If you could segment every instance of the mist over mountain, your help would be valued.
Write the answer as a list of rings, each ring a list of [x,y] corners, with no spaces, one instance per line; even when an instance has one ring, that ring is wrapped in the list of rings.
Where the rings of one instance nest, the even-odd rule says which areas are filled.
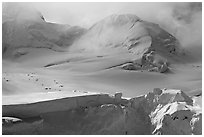
[[[158,22],[161,26],[171,33],[180,41],[181,45],[193,54],[195,54],[199,57],[195,57],[198,58],[196,59],[201,58],[202,54],[202,29],[199,28],[202,28],[202,3],[198,2],[193,2],[191,3],[182,3],[170,4],[172,5],[171,8],[164,11],[159,18],[160,18]]]
[[[2,134],[25,134],[29,135],[54,134],[93,134],[140,135],[144,134],[157,135],[169,135],[173,134],[180,135],[202,135],[202,129],[202,39],[202,20],[202,3],[97,3],[3,3],[2,22]]]
[[[27,7],[23,4],[9,4],[5,3],[3,10],[3,57],[6,58],[20,57],[29,53],[34,48],[45,48],[53,51],[62,52],[90,51],[95,54],[106,52],[107,50],[122,51],[129,52],[129,54],[133,54],[134,58],[129,61],[134,62],[122,67],[126,69],[136,69],[134,68],[144,69],[150,71],[160,71],[164,72],[168,70],[168,64],[180,60],[185,53],[182,48],[184,48],[178,39],[160,27],[160,25],[143,20],[139,17],[133,14],[123,14],[119,15],[115,14],[109,16],[97,22],[87,30],[83,28],[76,26],[65,25],[46,22],[42,14],[33,7]],[[189,12],[184,15],[180,15],[180,10],[177,10],[178,14],[175,13],[174,18],[187,22],[191,22],[188,16],[193,16],[193,13]]]
[[[15,56],[17,57],[28,53],[30,49],[28,48],[45,48],[56,51],[66,51],[66,48],[70,46],[73,42],[73,41],[81,36],[86,30],[86,29],[76,26],[57,24],[46,22],[45,19],[42,14],[35,9],[30,7],[25,7],[24,5],[12,3],[5,3],[3,9],[3,22],[2,26],[3,34],[3,49],[2,51],[3,57]]]

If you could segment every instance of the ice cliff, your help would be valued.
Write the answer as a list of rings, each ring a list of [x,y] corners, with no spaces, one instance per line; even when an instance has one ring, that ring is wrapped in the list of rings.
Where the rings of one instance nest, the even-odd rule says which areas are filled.
[[[202,134],[202,114],[201,107],[194,103],[191,97],[190,97],[180,90],[170,89],[163,89],[155,88],[153,91],[141,96],[129,99],[123,98],[121,93],[118,93],[113,96],[102,94],[95,95],[74,97],[68,98],[28,104],[4,105],[3,108],[3,134],[133,134],[137,135],[148,134],[160,134],[164,135],[175,134]]]

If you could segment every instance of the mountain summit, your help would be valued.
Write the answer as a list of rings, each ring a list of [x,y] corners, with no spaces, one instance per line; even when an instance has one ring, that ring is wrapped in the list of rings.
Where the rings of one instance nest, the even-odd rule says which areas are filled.
[[[168,61],[167,60],[171,61],[181,55],[182,51],[180,47],[179,41],[172,35],[163,29],[158,25],[150,22],[144,21],[135,15],[129,14],[122,15],[112,15],[98,22],[91,27],[86,34],[81,37],[72,47],[86,50],[99,51],[101,52],[104,49],[110,48],[110,50],[116,50],[120,49],[126,51],[135,56],[133,60],[134,60],[134,64],[130,64],[134,69],[142,66],[144,70],[145,69],[152,69],[149,71],[153,71],[159,67],[165,64],[165,68],[167,68]],[[129,66],[123,68],[129,69]],[[162,73],[165,70],[167,69],[162,69]]]
[[[140,18],[135,15],[131,14],[126,14],[122,15],[113,15],[109,16],[93,25],[88,31],[79,41],[83,41],[83,43],[89,42],[87,41],[96,42],[94,46],[98,46],[98,48],[107,47],[125,47],[129,50],[136,52],[140,49],[141,52],[145,52],[149,47],[153,48],[156,50],[163,49],[170,53],[174,54],[179,51],[179,43],[177,39],[172,35],[167,32],[161,28],[156,24],[141,20]],[[86,49],[87,49],[92,46],[86,47],[82,47]],[[86,44],[81,44],[81,46],[84,45],[86,46]],[[142,46],[143,47],[142,49],[138,48]],[[90,45],[93,45],[91,42]]]

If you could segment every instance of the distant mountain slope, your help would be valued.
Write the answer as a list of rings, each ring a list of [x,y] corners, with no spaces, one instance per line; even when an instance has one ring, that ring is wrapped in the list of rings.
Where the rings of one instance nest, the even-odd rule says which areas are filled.
[[[73,43],[75,39],[79,38],[86,30],[83,28],[75,26],[65,25],[50,23],[46,22],[44,18],[41,13],[40,13],[36,10],[32,8],[28,8],[19,4],[7,3],[6,3],[3,8],[3,16],[2,33],[3,39],[2,46],[3,57],[8,57],[12,56],[17,57],[27,53],[27,49],[25,48],[47,48],[52,50],[61,51],[62,51]]]
[[[111,15],[96,23],[89,29],[87,30],[83,28],[75,26],[63,25],[46,22],[43,16],[37,11],[35,9],[23,7],[17,4],[9,4],[3,7],[3,44],[3,58],[9,57],[13,57],[15,58],[26,54],[34,48],[46,48],[55,51],[83,51],[91,51],[91,53],[101,53],[105,52],[108,54],[112,53],[108,51],[122,51],[134,56],[135,57],[126,64],[122,64],[121,68],[129,70],[143,70],[154,71],[163,73],[169,71],[169,64],[173,62],[183,61],[183,57],[184,53],[180,46],[179,41],[171,34],[161,28],[156,24],[144,21],[135,15],[131,14],[117,15]]]
[[[93,25],[84,36],[80,39],[76,45],[77,45],[81,48],[87,49],[91,48],[96,49],[100,49],[106,47],[124,47],[131,51],[132,52],[137,53],[137,54],[146,52],[151,46],[151,50],[155,50],[159,52],[165,52],[169,54],[175,54],[179,52],[179,45],[180,47],[178,40],[173,36],[161,28],[156,24],[144,21],[135,15],[131,14],[125,14],[123,15],[113,15],[109,16]],[[81,44],[85,42],[87,43],[83,44]]]
[[[129,14],[122,15],[112,15],[98,22],[89,29],[85,35],[84,35],[78,40],[73,44],[72,48],[75,49],[90,50],[94,52],[99,52],[103,50],[108,48],[111,50],[120,49],[125,50],[129,52],[135,56],[134,63],[133,65],[137,68],[140,67],[151,69],[154,71],[154,67],[162,67],[161,65],[165,65],[164,67],[167,69],[166,64],[170,61],[178,60],[183,54],[183,52],[177,39],[166,31],[159,27],[159,25],[145,21],[141,20],[140,18],[135,15]],[[152,65],[153,67],[149,66]],[[166,71],[166,69],[163,70]]]

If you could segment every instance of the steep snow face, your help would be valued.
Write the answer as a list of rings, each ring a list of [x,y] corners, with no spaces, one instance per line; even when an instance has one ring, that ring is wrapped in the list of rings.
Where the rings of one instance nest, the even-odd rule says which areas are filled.
[[[194,105],[193,100],[182,91],[173,89],[163,89],[155,88],[153,91],[145,95],[129,99],[121,98],[122,94],[117,92],[114,97],[104,95],[84,96],[64,99],[54,100],[55,104],[54,106],[53,101],[45,102],[40,102],[42,107],[36,107],[39,103],[24,105],[18,104],[20,105],[3,106],[3,112],[6,108],[8,112],[3,114],[5,121],[9,121],[10,118],[6,118],[6,115],[11,116],[21,117],[18,123],[14,123],[9,127],[3,125],[3,134],[23,134],[25,129],[26,134],[122,134],[135,134],[133,135],[152,134],[202,134],[202,114],[201,107]],[[61,101],[67,105],[62,106]],[[33,122],[28,123],[29,118]],[[17,131],[15,127],[19,127]],[[37,123],[34,128],[34,123]],[[56,107],[60,105],[60,108]],[[22,125],[27,125],[26,127]],[[78,100],[76,104],[76,100]],[[34,129],[36,129],[34,133]]]
[[[2,46],[3,44],[3,50],[2,50],[4,58],[9,57],[18,57],[20,56],[28,53],[30,48],[47,48],[51,50],[58,51],[63,51],[68,47],[78,38],[85,32],[85,29],[81,28],[81,27],[57,24],[45,22],[45,20],[41,13],[30,7],[26,7],[25,5],[13,3],[6,3],[3,8],[3,18],[2,31],[3,41]]]

